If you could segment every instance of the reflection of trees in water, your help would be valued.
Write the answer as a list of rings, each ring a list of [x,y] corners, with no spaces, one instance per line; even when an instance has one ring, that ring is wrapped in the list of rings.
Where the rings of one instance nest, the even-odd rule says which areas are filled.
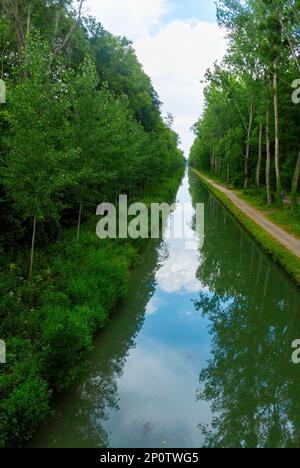
[[[201,293],[195,304],[196,309],[209,318],[212,341],[212,352],[207,368],[201,372],[198,398],[210,402],[214,417],[211,428],[200,426],[205,438],[205,447],[273,447],[300,446],[300,380],[299,367],[291,364],[291,344],[294,338],[300,337],[299,290],[293,286],[284,273],[271,262],[241,229],[236,229],[234,220],[211,195],[192,180],[192,195],[194,200],[206,200],[206,232],[205,243],[201,253],[202,260],[197,276],[204,286],[209,288],[210,293]]]
[[[109,446],[109,436],[103,428],[103,422],[108,419],[110,411],[118,408],[118,380],[122,375],[129,352],[135,345],[135,340],[144,322],[145,316],[145,309],[155,290],[156,283],[155,276],[157,270],[159,250],[157,244],[149,243],[143,256],[143,262],[137,272],[133,273],[132,286],[139,284],[136,290],[131,289],[128,300],[120,312],[115,315],[110,326],[102,332],[98,339],[98,343],[92,357],[92,362],[87,372],[88,378],[82,379],[82,383],[79,387],[76,395],[76,399],[71,409],[74,422],[74,412],[76,419],[76,426],[72,428],[72,440],[78,446]],[[69,418],[64,409],[64,419]]]

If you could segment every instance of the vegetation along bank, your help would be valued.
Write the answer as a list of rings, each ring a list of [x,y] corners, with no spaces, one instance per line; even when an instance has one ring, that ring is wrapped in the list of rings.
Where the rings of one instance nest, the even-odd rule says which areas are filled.
[[[263,0],[249,0],[242,2],[235,0],[217,0],[217,15],[219,26],[226,30],[228,41],[228,50],[222,62],[217,64],[206,73],[205,105],[204,112],[194,127],[196,137],[190,153],[190,165],[218,182],[240,192],[241,197],[261,211],[271,220],[290,233],[300,238],[300,208],[299,204],[300,150],[299,130],[300,122],[300,65],[298,55],[298,47],[300,39],[299,1],[287,2]],[[280,244],[238,210],[224,194],[213,188],[214,193],[230,208],[272,255],[292,276],[299,283],[299,260]]]
[[[82,2],[78,2],[78,8],[75,12],[68,2],[42,2],[0,2],[0,22],[1,78],[6,84],[6,102],[0,105],[0,337],[6,343],[7,363],[0,366],[0,446],[15,446],[29,438],[48,413],[51,395],[66,388],[74,379],[86,353],[91,349],[93,335],[107,323],[109,315],[126,293],[130,268],[137,262],[142,242],[126,240],[98,240],[95,231],[97,221],[94,217],[97,205],[103,202],[114,202],[119,194],[128,194],[129,200],[149,201],[173,201],[183,172],[183,156],[178,147],[178,137],[170,127],[170,119],[162,119],[161,104],[148,76],[144,73],[130,42],[126,38],[113,36],[91,17],[85,17],[82,12]]]

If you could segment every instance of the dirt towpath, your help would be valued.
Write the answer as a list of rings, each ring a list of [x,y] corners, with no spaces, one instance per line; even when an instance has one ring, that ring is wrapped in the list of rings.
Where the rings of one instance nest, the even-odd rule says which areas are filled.
[[[292,253],[300,259],[300,240],[293,235],[287,232],[280,227],[275,224],[270,220],[261,212],[244,201],[240,199],[238,195],[233,191],[217,183],[211,179],[199,172],[200,171],[195,170],[196,174],[201,178],[205,180],[212,186],[218,190],[223,193],[243,212],[250,218],[271,235],[275,239],[284,246]]]

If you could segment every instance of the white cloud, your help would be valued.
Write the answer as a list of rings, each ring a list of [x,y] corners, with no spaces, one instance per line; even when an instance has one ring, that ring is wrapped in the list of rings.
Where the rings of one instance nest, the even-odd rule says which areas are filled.
[[[150,299],[150,300],[147,305],[145,311],[146,315],[152,315],[156,313],[160,308],[163,304],[163,302],[161,298],[155,295]]]
[[[156,279],[161,290],[168,293],[173,293],[177,292],[190,293],[202,291],[203,287],[199,280],[196,277],[197,268],[199,267],[199,261],[194,251],[187,251],[183,248],[181,252],[173,253],[171,249],[170,256],[161,269],[157,272]]]
[[[152,446],[168,448],[176,446],[176,441],[180,440],[182,447],[196,447],[204,443],[202,434],[197,427],[201,418],[202,424],[211,424],[212,415],[209,403],[195,398],[196,391],[199,386],[198,377],[199,369],[205,366],[209,353],[209,343],[202,349],[197,348],[183,349],[176,345],[168,346],[150,338],[146,334],[140,344],[131,350],[126,362],[126,368],[118,382],[119,410],[109,410],[109,416],[106,422],[101,421],[103,428],[109,433],[111,446],[127,446],[129,441],[133,446],[148,447]]]
[[[117,35],[124,35],[129,39],[133,40],[146,34],[148,34],[153,27],[158,25],[164,15],[168,10],[168,5],[167,0],[87,0],[85,5],[104,27],[111,32]]]
[[[216,24],[208,23],[195,20],[187,21],[176,20],[168,24],[154,36],[142,37],[135,42],[134,46],[147,74],[151,76],[155,88],[164,104],[163,111],[173,113],[175,117],[175,129],[181,137],[183,148],[187,154],[194,137],[190,132],[190,128],[198,118],[203,108],[203,86],[200,82],[208,68],[212,66],[215,60],[221,59],[225,52],[226,44],[223,33]]]
[[[200,116],[203,106],[203,87],[200,83],[207,69],[212,66],[214,61],[221,59],[225,52],[226,44],[223,33],[216,24],[201,21],[197,19],[185,20],[174,20],[163,25],[164,15],[173,8],[172,0],[87,0],[87,5],[90,9],[90,13],[94,14],[105,28],[118,35],[125,35],[130,39],[134,40],[134,45],[139,59],[143,65],[146,73],[151,77],[155,88],[164,104],[163,113],[171,112],[175,118],[174,127],[181,137],[183,148],[187,154],[194,138],[190,128]]]

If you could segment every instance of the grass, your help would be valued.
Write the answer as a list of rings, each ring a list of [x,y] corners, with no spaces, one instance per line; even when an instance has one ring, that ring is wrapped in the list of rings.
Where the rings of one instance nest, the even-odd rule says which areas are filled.
[[[266,216],[270,220],[288,232],[300,239],[300,206],[297,211],[292,212],[289,206],[284,206],[280,209],[277,205],[268,206],[265,201],[265,197],[263,195],[259,195],[256,191],[247,191],[246,193],[238,192],[239,197],[250,204],[250,205],[263,212]]]
[[[252,220],[233,203],[228,198],[226,195],[215,188],[205,180],[197,170],[195,172],[202,182],[215,196],[236,218],[252,236],[254,238],[258,241],[266,253],[267,252],[278,264],[280,264],[283,268],[290,276],[294,280],[296,284],[300,286],[300,263],[299,259],[277,241],[269,234]]]
[[[267,218],[286,231],[300,239],[300,205],[298,210],[293,212],[289,206],[285,205],[281,208],[274,203],[272,206],[267,205],[266,200],[266,195],[263,191],[259,194],[256,189],[248,189],[247,191],[237,190],[232,184],[226,185],[223,180],[217,177],[213,177],[209,174],[204,172],[202,173],[219,184],[233,191],[243,200],[247,202],[252,206],[265,214]]]

